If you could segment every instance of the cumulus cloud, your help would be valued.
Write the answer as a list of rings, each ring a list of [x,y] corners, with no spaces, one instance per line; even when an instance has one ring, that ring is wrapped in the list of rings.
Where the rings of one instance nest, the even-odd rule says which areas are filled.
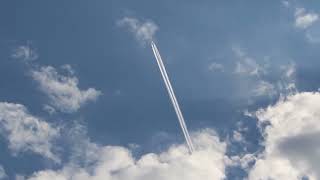
[[[166,151],[158,154],[152,153],[146,154],[137,159],[132,156],[132,152],[128,148],[116,146],[101,146],[91,143],[85,143],[87,147],[81,149],[89,149],[85,156],[90,163],[84,166],[80,166],[76,163],[71,162],[59,170],[45,170],[34,173],[28,180],[45,180],[49,179],[58,180],[69,180],[73,179],[82,180],[86,180],[90,179],[95,180],[148,180],[152,179],[157,180],[181,180],[179,179],[190,180],[198,179],[205,180],[219,180],[225,178],[225,162],[226,158],[224,154],[226,150],[226,144],[220,141],[213,130],[204,130],[196,133],[193,136],[197,149],[191,156],[188,152],[186,145],[173,145]]]
[[[67,75],[59,74],[55,68],[51,66],[46,66],[31,70],[31,75],[34,80],[38,82],[40,90],[48,96],[50,100],[50,106],[63,112],[71,113],[76,111],[83,105],[90,101],[96,100],[101,93],[101,92],[93,88],[90,88],[86,90],[81,90],[78,86],[78,82],[79,82],[77,77],[73,75],[73,71],[70,66],[63,66],[68,70],[69,74]]]
[[[256,115],[260,124],[270,124],[263,131],[265,142],[265,152],[259,156],[253,168],[249,173],[249,179],[254,180],[280,179],[287,180],[301,179],[303,177],[307,177],[311,180],[320,179],[320,154],[318,150],[320,149],[320,125],[319,121],[320,117],[320,92],[305,92],[301,93],[298,93],[279,100],[279,102],[274,105],[267,108],[257,111]]]
[[[117,23],[119,26],[128,28],[128,30],[134,34],[137,40],[143,44],[150,42],[153,39],[156,32],[159,28],[158,27],[153,21],[148,20],[144,22],[142,22],[135,18],[131,17],[125,17],[120,20]]]
[[[23,105],[19,104],[10,103],[4,102],[0,102],[0,126],[1,134],[8,140],[9,144],[9,148],[16,154],[20,152],[30,151],[43,156],[47,158],[51,159],[57,162],[59,161],[58,157],[52,152],[52,142],[58,135],[58,129],[56,129],[46,122],[39,118],[31,115]]]
[[[51,114],[58,110],[62,112],[70,113],[75,112],[82,106],[88,102],[96,100],[101,94],[101,92],[93,88],[89,88],[86,90],[82,90],[78,87],[79,79],[75,76],[75,72],[72,67],[68,64],[61,66],[63,73],[59,73],[54,67],[50,66],[40,66],[32,62],[29,67],[30,69],[30,73],[33,79],[38,82],[40,90],[44,93],[49,96],[50,102],[42,107],[44,110]],[[22,45],[17,47],[12,55],[13,58],[21,59],[27,62],[37,59],[38,55],[34,48],[33,48],[29,42],[27,45]]]
[[[20,59],[26,61],[32,61],[37,59],[38,58],[38,54],[36,50],[29,44],[25,45],[21,45],[17,47],[14,49],[12,54],[11,57],[16,59]]]
[[[318,14],[314,13],[305,12],[307,11],[303,8],[297,8],[295,12],[295,25],[296,27],[301,29],[305,29],[309,27],[315,23],[318,19],[319,18]]]

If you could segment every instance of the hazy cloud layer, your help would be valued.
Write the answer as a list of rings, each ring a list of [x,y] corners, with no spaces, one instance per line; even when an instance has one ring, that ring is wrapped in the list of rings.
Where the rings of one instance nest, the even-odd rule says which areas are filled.
[[[13,49],[13,51],[11,55],[12,58],[19,59],[23,60],[29,62],[27,61],[32,61],[37,59],[38,58],[38,54],[37,52],[30,43],[29,43],[25,45],[21,45]]]

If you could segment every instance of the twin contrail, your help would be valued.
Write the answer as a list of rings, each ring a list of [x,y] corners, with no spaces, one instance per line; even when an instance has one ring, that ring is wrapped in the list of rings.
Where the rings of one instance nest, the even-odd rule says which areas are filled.
[[[191,154],[194,150],[194,147],[189,134],[187,127],[185,123],[184,118],[181,111],[175,95],[173,90],[169,79],[164,65],[162,59],[158,50],[154,42],[152,41],[151,43],[152,49],[156,59],[163,79],[165,84],[172,103],[173,105],[177,116],[186,141],[190,152]]]

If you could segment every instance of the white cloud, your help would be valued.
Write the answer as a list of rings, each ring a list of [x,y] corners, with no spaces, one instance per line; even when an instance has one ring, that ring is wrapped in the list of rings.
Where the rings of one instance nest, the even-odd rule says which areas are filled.
[[[73,75],[75,75],[75,72],[71,65],[67,64],[65,64],[61,66],[61,69],[65,70],[68,74]]]
[[[26,61],[32,61],[37,59],[38,57],[38,55],[35,49],[29,44],[25,45],[22,45],[17,47],[13,50],[13,54],[11,56],[12,58],[19,59]]]
[[[81,90],[78,86],[78,79],[75,75],[75,72],[72,67],[68,64],[61,66],[62,73],[58,73],[54,67],[50,66],[38,66],[33,64],[30,71],[33,79],[38,82],[40,90],[48,96],[50,100],[49,104],[43,106],[44,110],[51,114],[58,110],[62,112],[72,113],[76,111],[83,105],[90,101],[95,101],[100,94],[101,96],[101,92],[93,88],[90,88],[86,90]],[[16,48],[13,53],[11,57],[29,61],[34,60],[38,58],[38,55],[29,42],[27,45],[22,45]]]
[[[314,13],[307,13],[305,9],[303,8],[297,8],[295,12],[295,25],[296,27],[301,29],[305,29],[309,27],[317,21],[319,17],[318,14]]]
[[[214,62],[212,62],[209,66],[208,68],[209,70],[214,72],[218,71],[223,72],[224,70],[224,66],[222,64]]]
[[[123,18],[117,22],[118,25],[122,27],[127,27],[135,36],[137,40],[143,44],[150,42],[153,39],[156,32],[159,28],[158,27],[154,22],[150,21],[148,21],[142,22],[135,18],[129,17],[125,17]]]
[[[63,112],[67,112],[69,113],[77,111],[81,106],[90,101],[95,101],[100,94],[101,96],[101,92],[93,88],[90,88],[86,90],[81,90],[78,86],[78,78],[73,75],[73,71],[70,70],[70,66],[68,69],[69,75],[63,75],[58,73],[55,68],[50,66],[45,66],[47,67],[42,67],[38,69],[33,69],[31,72],[33,79],[39,83],[40,90],[48,96],[50,100],[50,105],[55,108]],[[67,67],[69,66],[64,66]]]
[[[265,151],[259,158],[253,168],[249,173],[249,180],[260,180],[275,179],[288,180],[301,179],[301,177],[308,176],[310,180],[320,179],[320,139],[320,102],[320,92],[306,92],[302,93],[298,93],[294,95],[290,95],[284,99],[280,99],[278,103],[265,109],[258,110],[256,114],[260,124],[270,123],[264,130],[265,146]]]
[[[320,29],[319,14],[314,12],[311,12],[305,9],[306,8],[297,7],[299,8],[295,8],[294,17],[294,24],[296,28],[301,29],[302,29],[306,39],[309,43],[319,43],[320,41],[320,35],[319,31]]]
[[[256,158],[257,157],[253,154],[245,154],[241,156],[232,156],[230,159],[229,165],[230,164],[232,166],[238,166],[242,168],[244,170],[248,171],[250,168],[251,164],[253,164],[255,162]]]
[[[39,154],[45,157],[53,160],[57,162],[60,160],[57,157],[52,151],[52,146],[51,142],[58,136],[58,131],[60,130],[54,128],[49,124],[39,118],[32,116],[23,105],[17,104],[12,103],[0,102],[0,127],[2,135],[7,139],[9,143],[9,147],[13,152],[15,154],[20,152],[29,151]]]
[[[73,179],[82,180],[151,180],[178,180],[182,179],[187,180],[193,180],[197,179],[206,180],[220,180],[225,178],[225,162],[227,158],[225,156],[226,144],[221,142],[212,130],[204,130],[193,135],[194,140],[197,150],[191,156],[188,152],[188,148],[184,145],[173,145],[166,151],[159,154],[150,153],[143,155],[137,159],[133,157],[131,151],[127,148],[116,146],[101,146],[91,143],[87,143],[87,148],[81,148],[84,149],[89,149],[85,156],[80,157],[87,157],[87,165],[81,166],[77,163],[70,163],[60,170],[47,170],[36,172],[28,180],[45,180],[49,179],[56,180],[69,180]]]
[[[286,78],[292,78],[294,75],[296,71],[296,65],[294,63],[290,63],[290,64],[283,66],[281,68],[284,72]]]

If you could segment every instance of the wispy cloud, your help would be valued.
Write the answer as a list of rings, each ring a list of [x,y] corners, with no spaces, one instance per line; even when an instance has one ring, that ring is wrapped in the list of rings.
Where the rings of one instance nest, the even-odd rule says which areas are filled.
[[[274,85],[269,82],[262,80],[261,79],[253,89],[252,92],[254,96],[267,96],[271,97],[277,94],[277,91]]]
[[[319,13],[316,12],[297,5],[292,1],[288,1],[288,5],[287,7],[293,14],[294,20],[293,24],[295,28],[301,30],[301,33],[304,33],[305,35],[306,40],[310,43],[319,43],[320,41],[320,36],[319,29],[320,31]]]
[[[50,101],[49,104],[56,109],[62,112],[71,113],[76,111],[83,105],[90,101],[96,100],[102,93],[94,88],[89,88],[85,90],[81,90],[78,86],[79,81],[77,77],[73,75],[74,72],[71,66],[65,66],[69,72],[67,75],[59,74],[55,68],[51,66],[44,66],[37,69],[32,69],[31,74],[32,78],[38,83],[41,91],[48,96]]]
[[[25,45],[21,45],[13,49],[13,51],[11,55],[11,57],[16,59],[20,59],[24,61],[32,61],[37,59],[38,58],[38,54],[36,50],[31,44],[32,43],[28,43]]]
[[[298,92],[297,88],[296,87],[296,81],[295,77],[296,71],[296,67],[295,63],[292,62],[286,65],[281,66],[280,68],[282,71],[282,76],[280,81],[278,81],[278,88],[281,93],[285,95],[294,94]]]
[[[221,72],[225,71],[224,70],[224,66],[221,64],[220,63],[213,62],[209,65],[208,69],[211,71],[216,72],[220,71]]]
[[[252,87],[252,91],[251,91],[254,96],[260,96],[264,95],[273,96],[279,94],[287,95],[297,92],[295,78],[296,66],[294,62],[292,61],[286,64],[283,64],[279,66],[275,66],[270,63],[270,59],[266,57],[262,58],[263,63],[249,56],[246,51],[241,48],[237,46],[233,46],[232,49],[233,52],[236,56],[236,61],[235,66],[234,73],[244,75],[252,79],[250,80],[255,80]],[[270,81],[270,76],[277,77],[274,80]]]
[[[55,107],[54,109],[52,106],[46,104],[44,105],[43,106],[43,110],[49,113],[49,114],[53,114],[56,113]]]
[[[83,90],[78,87],[79,81],[75,74],[75,70],[68,64],[61,66],[61,72],[58,72],[55,67],[49,66],[42,66],[37,63],[31,61],[39,58],[38,54],[35,49],[29,41],[26,45],[21,45],[15,48],[14,52],[11,57],[15,58],[20,59],[29,64],[31,66],[27,66],[29,73],[33,79],[37,82],[41,91],[49,97],[49,103],[45,103],[44,107],[42,108],[50,114],[55,113],[57,109],[61,112],[71,113],[75,112],[85,104],[90,101],[96,100],[102,93],[94,88],[90,88]]]
[[[244,140],[244,138],[242,134],[238,131],[234,130],[233,133],[232,137],[234,141],[239,142],[243,142]]]
[[[131,17],[125,17],[116,22],[118,25],[126,28],[135,35],[136,39],[143,44],[150,42],[153,39],[156,32],[159,28],[158,27],[153,21],[148,20],[143,22],[135,18]]]
[[[30,151],[48,158],[53,160],[59,163],[59,159],[52,151],[52,142],[58,135],[59,130],[53,127],[49,124],[38,117],[32,116],[24,106],[20,104],[9,103],[5,102],[0,102],[0,118],[1,132],[7,139],[9,143],[9,147],[13,152],[15,154],[26,151]]]
[[[281,2],[284,7],[288,8],[290,6],[290,2],[287,0],[282,0]]]
[[[234,72],[238,74],[241,74],[255,76],[259,76],[266,73],[266,69],[264,66],[260,65],[251,57],[247,55],[245,51],[243,51],[240,47],[234,46],[232,48],[233,53],[234,53],[238,60],[237,60]]]

